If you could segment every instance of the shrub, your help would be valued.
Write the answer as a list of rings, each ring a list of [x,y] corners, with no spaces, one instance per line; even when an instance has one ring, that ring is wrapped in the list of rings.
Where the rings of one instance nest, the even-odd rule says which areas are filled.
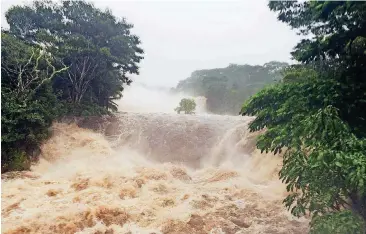
[[[185,114],[193,114],[195,110],[196,106],[194,99],[189,99],[185,98],[181,100],[178,107],[174,109],[178,114],[182,111],[184,111]]]

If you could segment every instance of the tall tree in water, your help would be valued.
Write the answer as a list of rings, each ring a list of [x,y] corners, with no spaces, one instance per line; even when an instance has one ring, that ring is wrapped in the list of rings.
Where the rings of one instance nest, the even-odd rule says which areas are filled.
[[[195,100],[194,99],[190,99],[184,98],[180,101],[178,108],[177,106],[174,110],[179,114],[180,114],[180,112],[184,111],[185,114],[193,114],[195,110],[196,106]]]
[[[266,131],[259,139],[257,145],[259,149],[276,153],[286,148],[280,177],[288,184],[287,189],[292,192],[285,200],[285,205],[291,209],[292,213],[299,216],[309,212],[314,215],[311,224],[311,233],[364,233],[366,216],[366,81],[366,2],[319,2],[307,1],[305,2],[269,2],[270,9],[278,13],[278,20],[287,23],[303,35],[311,35],[311,39],[304,39],[297,45],[292,53],[293,57],[303,64],[286,70],[284,82],[261,91],[244,104],[241,113],[256,116],[250,127],[253,132],[267,127]]]
[[[10,27],[10,33],[26,40],[32,44],[41,45],[54,56],[60,58],[61,64],[70,68],[64,73],[56,77],[54,84],[54,88],[62,91],[63,96],[72,106],[77,107],[83,104],[94,105],[109,109],[114,107],[113,99],[120,97],[123,89],[122,84],[130,84],[131,81],[127,74],[139,74],[138,64],[142,58],[143,50],[139,47],[140,43],[139,38],[130,32],[133,25],[127,23],[124,19],[118,20],[109,10],[103,11],[94,7],[93,4],[82,1],[63,1],[59,4],[55,4],[49,1],[36,1],[30,6],[14,6],[5,14]],[[81,108],[73,108],[76,110]]]

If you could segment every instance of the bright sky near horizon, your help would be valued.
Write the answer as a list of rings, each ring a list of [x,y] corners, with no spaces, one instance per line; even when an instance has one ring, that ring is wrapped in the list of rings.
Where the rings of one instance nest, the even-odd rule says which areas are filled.
[[[111,9],[115,16],[126,18],[128,22],[134,24],[133,33],[139,36],[142,42],[142,47],[145,51],[144,59],[141,64],[140,75],[135,77],[134,80],[149,85],[171,87],[176,85],[178,81],[187,78],[194,70],[225,67],[231,63],[242,64],[262,64],[273,60],[291,62],[290,51],[300,39],[288,26],[278,21],[275,14],[269,10],[266,0],[219,1],[135,1],[92,0],[96,6],[103,9],[107,7]],[[23,4],[30,1],[18,0],[1,0],[1,25],[6,28],[5,13],[12,5]]]

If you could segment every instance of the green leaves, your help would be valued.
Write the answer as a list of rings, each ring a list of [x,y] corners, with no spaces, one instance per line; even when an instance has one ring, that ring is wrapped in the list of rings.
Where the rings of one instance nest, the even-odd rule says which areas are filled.
[[[107,10],[103,11],[84,1],[64,1],[57,3],[50,1],[34,1],[28,6],[13,6],[6,14],[6,18],[10,26],[9,32],[2,31],[1,89],[2,101],[1,119],[2,125],[2,166],[3,172],[7,170],[24,169],[20,161],[24,161],[24,165],[29,166],[28,160],[39,145],[48,135],[48,128],[55,119],[63,114],[80,115],[93,115],[110,114],[109,110],[117,111],[117,106],[114,100],[122,96],[123,85],[132,83],[127,74],[138,74],[139,70],[138,64],[142,58],[143,50],[139,47],[141,43],[138,37],[132,34],[130,30],[133,26],[122,19],[118,19]]]
[[[279,176],[287,184],[287,190],[295,192],[285,199],[285,204],[296,215],[301,215],[308,211],[315,215],[311,225],[311,233],[364,233],[366,214],[365,178],[366,158],[365,138],[366,134],[366,124],[364,116],[366,116],[366,83],[365,79],[366,49],[365,39],[366,25],[366,4],[362,2],[316,2],[269,2],[269,8],[278,13],[278,19],[297,29],[299,34],[307,35],[311,32],[312,36],[299,42],[292,53],[293,57],[303,64],[290,67],[284,71],[284,83],[264,89],[244,104],[241,113],[256,116],[250,127],[253,132],[266,127],[267,131],[259,139],[257,145],[262,151],[275,151],[280,147],[288,148],[283,157],[283,166]],[[351,209],[354,213],[347,211],[339,211],[343,208]]]
[[[301,66],[298,71],[294,68],[289,69],[290,74],[296,74],[293,80],[268,87],[260,91],[244,104],[240,114],[256,116],[255,120],[249,125],[250,131],[267,130],[258,138],[257,147],[262,151],[277,153],[282,149],[286,149],[283,155],[283,166],[279,174],[283,182],[287,184],[287,190],[293,193],[284,200],[284,205],[289,208],[294,215],[299,216],[303,215],[307,212],[321,216],[327,214],[331,211],[336,211],[343,207],[352,207],[358,215],[365,216],[366,148],[366,139],[357,136],[360,132],[354,130],[353,126],[340,117],[345,109],[342,91],[348,88],[341,88],[340,82],[318,75],[313,75],[309,72],[302,76],[304,71]],[[357,194],[350,198],[353,193]]]
[[[59,110],[60,104],[57,100],[51,86],[51,82],[56,74],[59,74],[68,68],[55,69],[52,58],[36,46],[31,46],[24,41],[7,33],[2,33],[1,88],[2,107],[1,110],[1,129],[2,135],[1,139],[2,145],[2,171],[27,169],[30,165],[30,161],[28,157],[39,144],[47,137],[48,129],[52,122],[59,114]]]
[[[314,234],[318,233],[331,234],[341,234],[346,233],[359,234],[363,234],[365,231],[364,222],[361,217],[360,217],[348,210],[337,212],[332,212],[328,214],[321,216],[315,216],[312,220],[310,233]]]
[[[48,1],[35,1],[29,6],[17,6],[10,9],[6,14],[10,28],[10,33],[20,38],[24,38],[30,44],[34,46],[42,44],[44,48],[56,58],[59,66],[64,65],[69,68],[65,74],[58,74],[54,86],[58,91],[62,91],[62,98],[75,106],[97,105],[103,108],[116,110],[112,100],[116,96],[121,95],[121,89],[123,85],[132,83],[128,74],[139,74],[138,64],[142,59],[143,50],[139,47],[141,43],[138,37],[130,32],[133,25],[129,24],[123,19],[118,19],[107,10],[103,11],[97,8],[91,3],[83,1],[63,1],[59,3],[55,3]]]
[[[180,82],[175,90],[177,92],[189,93],[194,96],[205,96],[207,99],[207,108],[210,112],[220,114],[226,114],[231,113],[236,115],[240,110],[243,101],[248,99],[252,95],[253,95],[260,89],[266,85],[272,84],[282,79],[281,70],[289,65],[286,63],[271,61],[261,66],[241,65],[232,64],[225,68],[212,69],[206,70],[201,70],[193,72],[190,77]]]
[[[183,98],[180,102],[178,107],[174,109],[178,114],[182,111],[184,111],[185,114],[193,114],[196,107],[196,103],[195,103],[194,99],[191,99]]]

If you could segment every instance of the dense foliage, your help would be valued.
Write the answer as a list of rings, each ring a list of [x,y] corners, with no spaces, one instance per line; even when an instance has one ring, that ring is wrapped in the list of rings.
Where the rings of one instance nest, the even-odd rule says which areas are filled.
[[[289,24],[301,34],[312,33],[312,38],[300,41],[291,54],[302,64],[286,69],[283,82],[263,89],[244,104],[241,113],[256,116],[249,129],[255,131],[266,128],[266,132],[260,136],[257,145],[260,150],[277,152],[285,150],[280,177],[288,184],[287,188],[291,193],[284,201],[293,214],[299,216],[309,212],[314,215],[311,225],[311,233],[364,233],[366,216],[366,104],[366,2],[340,2],[269,2],[270,9],[278,13],[278,19]]]
[[[35,45],[42,44],[46,50],[50,52],[69,68],[63,75],[56,77],[54,88],[62,91],[62,98],[71,104],[78,107],[83,104],[91,104],[108,109],[116,108],[113,100],[121,97],[122,85],[131,81],[126,74],[138,74],[138,68],[137,64],[141,59],[142,50],[139,46],[140,42],[138,37],[129,33],[133,25],[126,23],[125,19],[120,20],[113,16],[109,10],[103,11],[96,8],[91,4],[81,1],[62,1],[60,5],[45,1],[35,1],[32,6],[15,6],[5,14],[10,27],[10,33],[22,38]]]
[[[55,119],[64,115],[88,115],[103,114],[118,110],[114,101],[122,96],[123,85],[132,83],[128,74],[138,74],[138,64],[142,58],[143,50],[139,47],[140,42],[139,38],[130,32],[133,25],[127,23],[124,19],[120,20],[113,16],[109,10],[103,11],[84,1],[62,1],[56,4],[50,1],[34,1],[30,6],[14,6],[7,11],[6,18],[9,25],[9,30],[2,30],[1,90],[2,98],[2,172],[9,170],[23,169],[29,166],[30,157],[35,154],[41,141],[48,136],[48,128]]]
[[[30,46],[14,36],[6,33],[2,33],[1,50],[2,55],[1,66],[1,99],[2,103],[1,114],[2,170],[15,170],[29,168],[29,161],[26,156],[31,154],[36,151],[39,143],[48,136],[48,128],[51,124],[53,119],[57,117],[61,108],[55,94],[52,89],[52,79],[58,74],[67,69],[66,67],[56,70],[51,57],[40,50],[40,48]]]
[[[179,82],[178,86],[173,90],[176,92],[183,92],[195,96],[205,96],[207,99],[207,108],[210,112],[218,114],[237,114],[240,110],[243,100],[247,99],[266,85],[281,79],[281,75],[280,71],[289,65],[286,63],[272,61],[261,66],[241,65],[232,64],[225,68],[221,68],[204,70],[199,70],[192,73],[190,77]]]
[[[178,108],[177,106],[174,110],[179,114],[180,114],[180,112],[184,111],[185,114],[193,114],[196,108],[196,104],[194,99],[190,99],[184,98],[180,101]]]

